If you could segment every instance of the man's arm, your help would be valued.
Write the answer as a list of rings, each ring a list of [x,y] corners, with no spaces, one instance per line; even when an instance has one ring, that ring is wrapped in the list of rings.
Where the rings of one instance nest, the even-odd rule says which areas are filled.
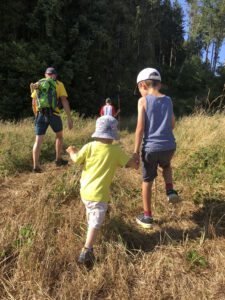
[[[73,122],[70,109],[69,103],[66,96],[61,96],[60,98],[64,109],[66,113],[68,121],[68,128],[71,129],[73,128]]]
[[[114,117],[117,117],[121,111],[122,110],[118,109],[117,112],[116,112]]]
[[[36,98],[32,98],[32,109],[35,116],[37,115],[37,111]]]
[[[38,87],[38,85],[37,85],[38,83],[32,83],[31,82],[30,87],[32,102],[32,110],[35,116],[37,115],[37,95],[36,91]]]

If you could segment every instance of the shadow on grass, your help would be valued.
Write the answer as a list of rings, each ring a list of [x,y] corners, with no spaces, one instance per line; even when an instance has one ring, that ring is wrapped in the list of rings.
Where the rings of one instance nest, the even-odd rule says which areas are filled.
[[[192,219],[198,226],[204,229],[206,236],[206,238],[210,238],[211,239],[217,237],[225,237],[225,199],[221,197],[213,198],[207,197],[203,199],[203,207],[201,208],[193,214]]]
[[[147,229],[137,228],[127,224],[120,219],[115,218],[110,220],[105,233],[106,238],[125,244],[127,249],[132,252],[140,250],[147,252],[153,251],[157,246],[168,245],[175,245],[180,242],[184,241],[187,237],[187,235],[189,239],[196,239],[201,236],[201,228],[197,226],[196,228],[190,230],[186,230],[178,229],[171,227],[167,226],[163,226],[158,229],[158,225],[156,224],[157,229]]]
[[[10,175],[18,173],[28,172],[32,171],[33,167],[32,158],[32,148],[30,148],[30,150],[27,154],[21,153],[19,153],[16,157],[16,154],[12,154],[10,153],[6,155],[3,163],[0,167],[0,176],[4,177],[4,174]],[[54,163],[55,161],[55,142],[53,141],[48,141],[43,143],[42,148],[41,146],[40,161],[42,166],[46,164],[47,163]],[[62,152],[63,156],[68,157],[67,153],[66,152],[64,148]]]
[[[12,159],[12,161],[5,161],[4,164],[1,165],[0,170],[0,178],[4,178],[6,174],[7,175],[14,175],[18,173],[29,172],[32,170],[32,163],[31,159],[27,158],[22,159],[18,158],[19,159]]]
[[[105,229],[105,235],[106,239],[121,242],[126,245],[126,247],[129,251],[134,252],[140,250],[146,252],[153,251],[157,246],[168,245],[176,245],[185,241],[186,240],[196,240],[202,237],[204,232],[204,238],[211,239],[218,237],[225,237],[225,200],[205,199],[203,207],[199,209],[190,217],[190,221],[194,222],[196,226],[189,229],[182,229],[169,226],[161,220],[157,225],[157,222],[154,229],[144,229],[129,225],[119,218],[114,218],[110,220]]]

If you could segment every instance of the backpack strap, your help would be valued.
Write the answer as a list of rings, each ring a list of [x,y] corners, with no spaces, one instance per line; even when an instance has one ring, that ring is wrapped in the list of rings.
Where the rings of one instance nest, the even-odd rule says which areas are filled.
[[[49,85],[50,85],[48,93],[48,101],[50,108],[54,111],[57,106],[57,101],[56,84],[56,80],[52,79],[48,81]],[[53,103],[53,98],[55,100],[54,102],[56,103]]]

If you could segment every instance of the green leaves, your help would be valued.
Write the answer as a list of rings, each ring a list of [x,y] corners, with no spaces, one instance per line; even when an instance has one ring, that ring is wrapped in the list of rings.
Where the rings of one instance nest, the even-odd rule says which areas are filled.
[[[206,268],[208,265],[208,263],[205,257],[200,255],[198,251],[196,249],[192,249],[188,251],[186,255],[186,259],[190,264],[192,269],[193,268],[197,267]]]
[[[0,104],[0,119],[19,119],[32,114],[29,83],[41,79],[47,66],[55,66],[68,92],[71,107],[80,113],[90,116],[97,114],[106,97],[110,96],[117,107],[117,86],[121,85],[121,110],[127,114],[136,114],[136,103],[137,99],[133,97],[133,91],[137,74],[143,67],[150,66],[159,68],[162,74],[163,81],[169,88],[166,92],[179,100],[175,102],[175,111],[181,113],[190,111],[193,107],[196,94],[201,96],[207,93],[212,80],[207,80],[215,77],[208,66],[202,64],[200,57],[201,51],[215,38],[216,43],[214,65],[218,56],[224,29],[224,6],[217,0],[209,15],[207,6],[200,11],[205,16],[204,25],[208,22],[211,13],[214,27],[204,26],[200,13],[193,14],[193,30],[201,27],[198,33],[193,32],[187,46],[184,45],[183,12],[178,2],[162,1],[157,0],[141,1],[78,0],[74,1],[69,0],[33,1],[10,0],[0,4],[3,18],[1,19],[0,68],[1,99]],[[214,90],[218,93],[221,82],[216,82]],[[191,1],[192,9],[195,13],[196,1]],[[188,104],[181,102],[189,98]],[[213,1],[203,0],[209,4]]]
[[[202,42],[202,46],[196,54],[202,54],[200,53],[203,49],[205,52],[205,62],[210,63],[212,71],[215,72],[218,61],[219,55],[219,51],[222,45],[223,41],[225,37],[225,2],[220,0],[202,0],[200,1],[194,0],[190,2],[191,11],[190,16],[190,25],[189,36],[192,41],[198,39]],[[209,57],[210,52],[211,52],[211,57]],[[211,51],[209,50],[211,46]]]
[[[29,224],[28,224],[26,225],[25,225],[20,228],[17,240],[15,241],[15,245],[18,249],[19,248],[25,245],[30,246],[33,244],[33,241],[36,234],[36,230]]]
[[[147,65],[174,64],[183,42],[182,31],[182,19],[179,6],[173,7],[168,0],[166,3],[156,0],[152,1],[117,1],[99,0],[94,1],[86,0],[68,1],[52,0],[47,2],[42,0],[34,2],[9,0],[4,6],[0,4],[6,19],[0,30],[3,36],[3,42],[0,46],[0,80],[2,88],[2,94],[0,106],[0,118],[5,119],[21,118],[32,114],[29,87],[30,82],[35,81],[43,77],[43,73],[47,66],[53,65],[57,70],[68,91],[71,107],[76,110],[87,115],[96,115],[107,96],[112,97],[115,107],[117,103],[117,85],[121,86],[122,109],[127,113],[136,112],[136,101],[133,97],[133,90],[137,73],[139,69]],[[173,56],[170,60],[171,35],[176,45],[173,51]],[[14,7],[25,14],[14,13]],[[12,29],[9,35],[8,28]]]

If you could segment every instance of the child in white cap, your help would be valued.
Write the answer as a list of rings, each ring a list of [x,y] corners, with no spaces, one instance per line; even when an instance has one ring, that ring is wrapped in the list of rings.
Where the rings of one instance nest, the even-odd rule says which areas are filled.
[[[154,179],[157,177],[157,171],[158,167],[162,167],[163,176],[165,183],[165,190],[169,203],[175,203],[180,200],[178,194],[174,189],[173,184],[171,161],[176,149],[176,142],[173,133],[173,129],[175,125],[175,121],[172,102],[170,98],[160,92],[161,84],[161,75],[156,69],[150,68],[145,68],[137,75],[137,84],[141,97],[138,102],[138,115],[135,139],[134,157],[138,164],[141,151],[142,169],[143,180],[142,183],[142,192],[143,208],[144,212],[136,218],[138,224],[145,228],[152,228],[153,220],[151,208],[151,192]]]
[[[97,233],[104,220],[110,198],[110,186],[117,167],[127,167],[138,168],[137,164],[135,160],[128,157],[118,144],[113,144],[113,140],[119,140],[119,136],[117,130],[117,120],[111,116],[103,116],[98,118],[96,124],[96,129],[92,136],[95,140],[83,146],[81,150],[77,152],[76,148],[72,146],[68,147],[67,151],[74,162],[80,164],[84,164],[80,182],[81,186],[80,190],[81,198],[86,208],[88,227],[86,242],[80,254],[78,262],[85,264],[88,264],[94,261],[93,247]]]

